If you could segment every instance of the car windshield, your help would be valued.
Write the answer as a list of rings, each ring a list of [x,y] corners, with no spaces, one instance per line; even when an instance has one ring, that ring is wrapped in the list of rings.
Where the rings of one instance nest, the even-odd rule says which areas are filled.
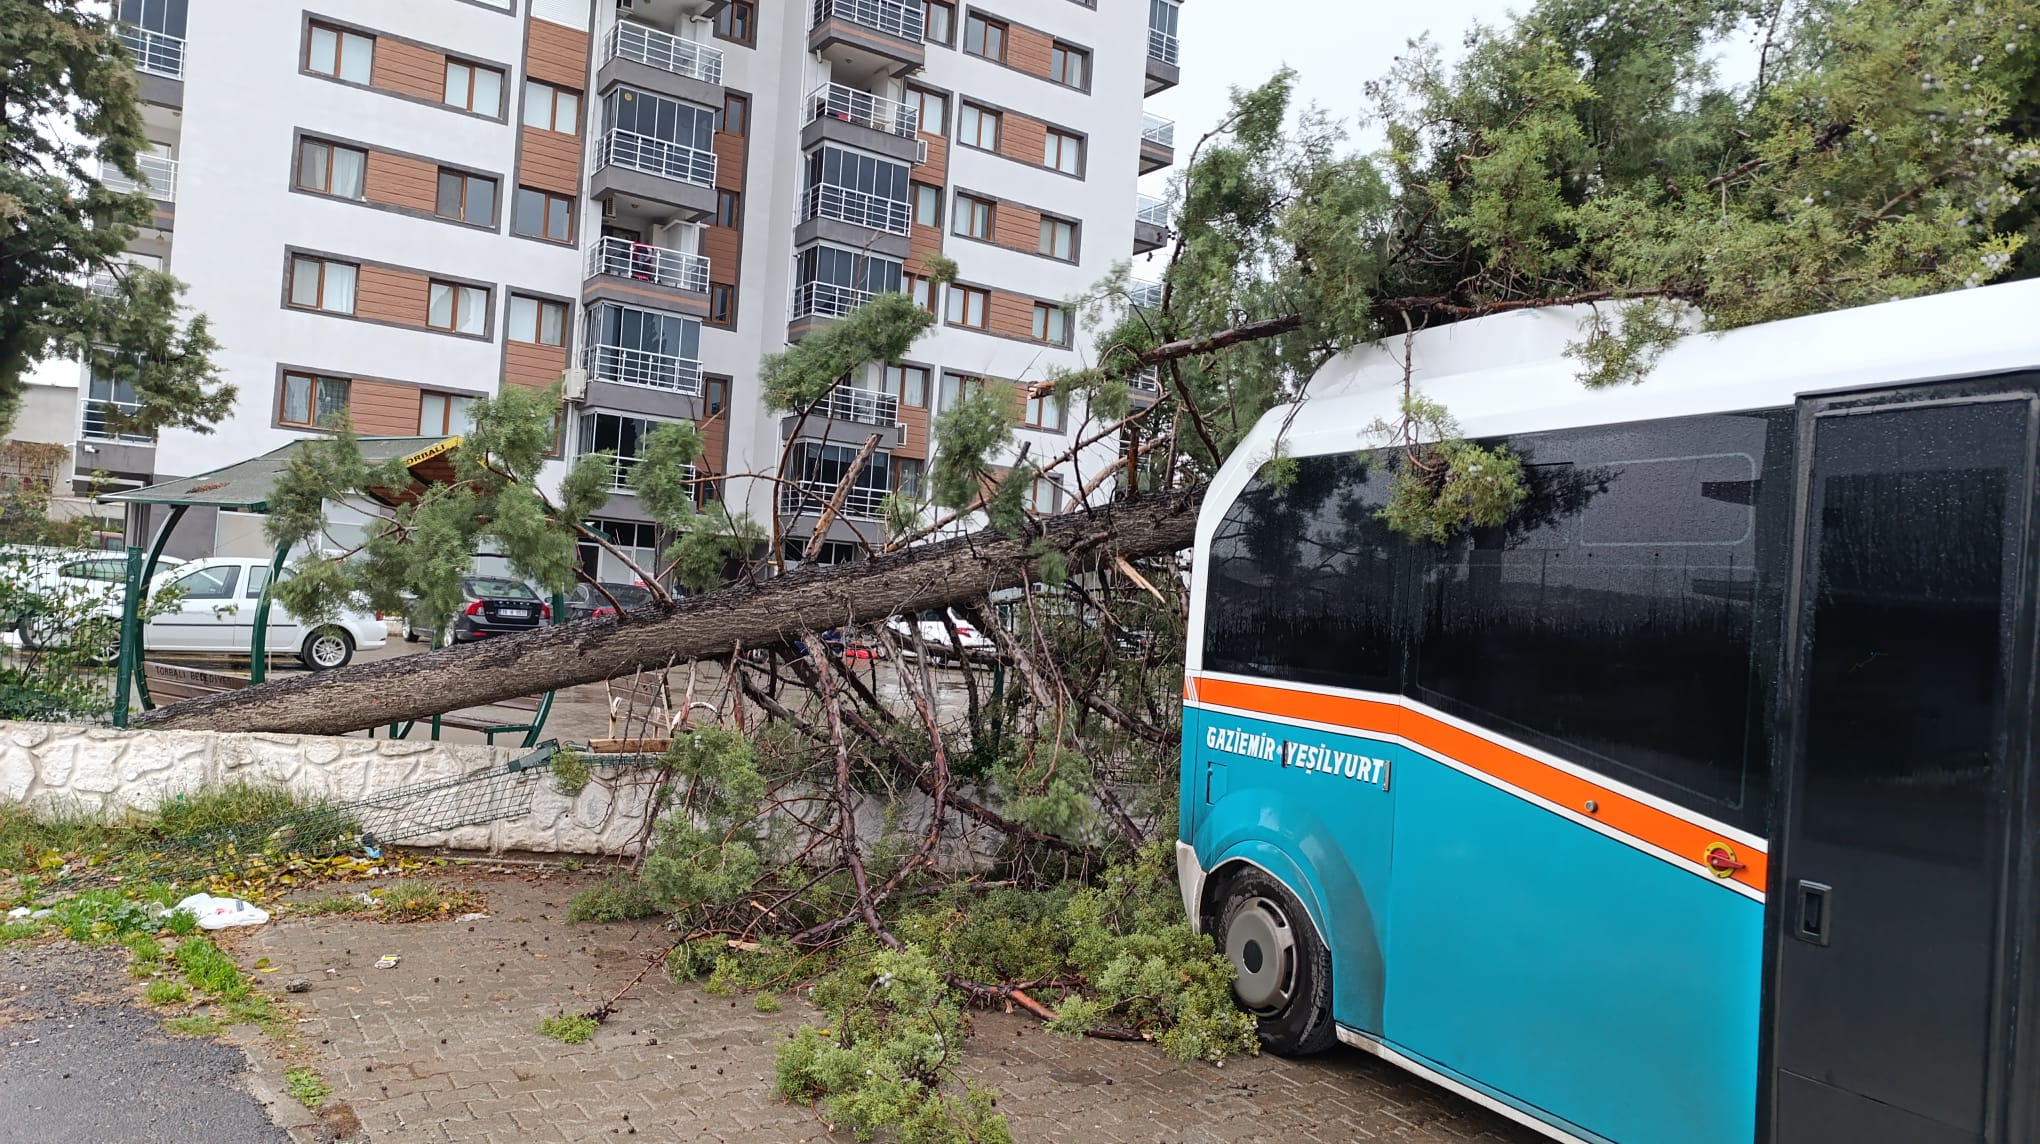
[[[603,588],[613,597],[618,604],[626,608],[634,608],[650,602],[651,594],[647,589],[633,585],[619,584],[604,584]],[[606,604],[607,600],[599,600],[600,603]]]
[[[536,600],[537,596],[528,586],[518,581],[500,578],[475,577],[464,580],[464,589],[469,598]]]

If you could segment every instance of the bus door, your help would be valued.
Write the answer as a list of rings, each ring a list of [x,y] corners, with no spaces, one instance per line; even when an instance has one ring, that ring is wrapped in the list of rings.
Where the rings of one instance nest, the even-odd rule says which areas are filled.
[[[2026,378],[1801,402],[1803,538],[1792,639],[1792,689],[1770,912],[1773,944],[1771,1144],[2000,1144],[2008,1095],[2013,924],[2005,916],[2028,735],[2035,397]]]

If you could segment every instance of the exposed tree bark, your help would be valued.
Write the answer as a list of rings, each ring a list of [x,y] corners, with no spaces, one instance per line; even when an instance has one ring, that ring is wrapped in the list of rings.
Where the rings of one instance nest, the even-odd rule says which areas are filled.
[[[790,642],[802,631],[880,620],[897,613],[958,603],[1027,580],[1034,537],[1013,538],[990,529],[854,564],[806,568],[761,584],[747,584],[638,610],[537,629],[531,633],[288,679],[177,703],[136,718],[137,727],[338,734],[606,679],[637,668],[727,655],[732,645],[763,647]],[[1202,487],[1154,494],[1044,521],[1039,538],[1063,553],[1073,571],[1110,565],[1115,557],[1138,558],[1173,552],[1191,545]]]

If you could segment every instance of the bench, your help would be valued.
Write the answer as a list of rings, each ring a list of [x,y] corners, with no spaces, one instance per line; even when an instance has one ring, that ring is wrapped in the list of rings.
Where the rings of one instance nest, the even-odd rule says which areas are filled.
[[[505,699],[475,708],[441,714],[430,718],[432,740],[438,741],[444,728],[453,727],[482,733],[491,746],[497,734],[523,733],[522,746],[528,748],[535,745],[548,717],[553,698],[552,691],[539,696]],[[391,739],[406,739],[418,720],[389,724],[388,733]]]
[[[246,676],[211,670],[170,665],[144,660],[142,666],[142,677],[151,705],[162,706],[186,699],[246,688],[250,681]]]

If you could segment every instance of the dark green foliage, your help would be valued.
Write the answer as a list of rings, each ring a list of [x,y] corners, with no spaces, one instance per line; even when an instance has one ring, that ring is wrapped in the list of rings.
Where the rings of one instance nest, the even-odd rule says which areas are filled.
[[[884,293],[818,330],[809,333],[795,347],[767,356],[760,365],[759,377],[769,408],[790,411],[805,409],[825,396],[843,377],[874,362],[889,362],[903,355],[920,336],[933,325],[935,318],[904,294]]]
[[[601,923],[637,920],[658,915],[662,912],[658,903],[640,881],[621,873],[608,876],[600,883],[577,894],[571,902],[568,911],[568,921]]]

